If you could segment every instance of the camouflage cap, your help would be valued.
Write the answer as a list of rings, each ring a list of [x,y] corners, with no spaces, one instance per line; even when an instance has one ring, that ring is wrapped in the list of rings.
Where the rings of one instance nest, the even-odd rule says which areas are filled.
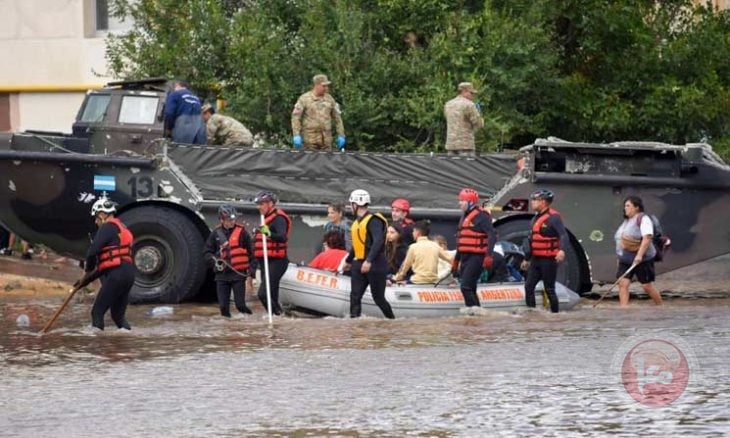
[[[328,85],[332,83],[329,81],[327,76],[323,74],[318,74],[313,77],[313,81],[314,85],[318,85],[320,84],[324,85]]]
[[[207,111],[211,111],[209,112],[214,113],[215,111],[213,107],[210,103],[205,103],[207,104],[202,105],[201,110],[202,113],[204,113]]]
[[[458,89],[460,92],[463,91],[469,91],[473,93],[478,93],[478,90],[475,89],[472,83],[468,82],[463,82],[458,85]]]

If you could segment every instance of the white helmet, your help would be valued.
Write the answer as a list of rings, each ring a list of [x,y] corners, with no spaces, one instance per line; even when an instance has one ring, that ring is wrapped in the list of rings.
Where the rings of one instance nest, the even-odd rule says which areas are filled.
[[[106,193],[103,193],[101,197],[92,205],[91,212],[92,217],[96,216],[97,213],[102,212],[109,214],[116,213],[116,209],[117,203],[114,202],[107,198]]]
[[[358,189],[353,191],[350,195],[349,200],[350,203],[354,203],[359,206],[363,206],[371,203],[371,199],[369,194],[366,190]]]

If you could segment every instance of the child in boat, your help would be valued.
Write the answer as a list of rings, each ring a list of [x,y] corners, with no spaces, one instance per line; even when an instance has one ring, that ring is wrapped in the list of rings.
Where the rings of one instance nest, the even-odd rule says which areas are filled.
[[[316,256],[309,264],[308,266],[316,269],[320,269],[335,272],[339,271],[342,262],[348,254],[345,248],[346,246],[345,240],[340,232],[335,229],[324,234],[322,246],[324,250]]]

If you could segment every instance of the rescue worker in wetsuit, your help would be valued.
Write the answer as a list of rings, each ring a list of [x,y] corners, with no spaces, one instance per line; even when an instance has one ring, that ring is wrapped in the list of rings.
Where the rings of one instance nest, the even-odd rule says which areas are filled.
[[[85,272],[90,272],[97,268],[100,273],[101,287],[93,304],[91,313],[93,326],[104,331],[104,316],[107,310],[111,310],[111,317],[118,328],[132,330],[125,316],[130,291],[134,283],[136,270],[133,264],[132,252],[133,238],[132,234],[115,215],[117,205],[104,194],[92,205],[91,212],[98,230],[87,252],[85,263]]]
[[[230,318],[230,299],[231,289],[233,292],[235,305],[238,311],[243,314],[250,314],[253,312],[246,306],[245,299],[246,283],[248,279],[249,288],[253,287],[252,280],[256,262],[254,258],[252,240],[242,224],[236,223],[236,213],[234,207],[227,205],[221,205],[218,211],[220,224],[209,236],[206,242],[204,254],[205,259],[214,268],[218,303],[221,315]]]
[[[492,254],[496,240],[496,233],[492,224],[492,218],[479,204],[479,196],[477,191],[471,188],[463,188],[459,194],[459,205],[463,213],[457,229],[456,255],[452,264],[452,275],[460,277],[460,287],[466,307],[479,307],[480,303],[477,293],[477,284],[484,266],[492,266]]]
[[[403,248],[402,251],[407,252],[408,248],[414,241],[412,234],[414,226],[414,221],[408,216],[411,208],[409,201],[404,198],[395,198],[391,205],[391,214],[392,222],[395,226],[400,228],[401,234],[401,239],[399,243]]]
[[[527,278],[525,284],[525,297],[527,307],[536,308],[535,295],[535,286],[541,279],[550,302],[551,312],[556,313],[560,310],[555,288],[558,263],[564,262],[565,254],[563,248],[567,248],[570,244],[568,235],[560,215],[557,211],[550,207],[555,197],[552,191],[545,189],[539,189],[531,194],[530,199],[531,207],[536,213],[532,221],[530,235],[528,239],[529,245],[525,245],[526,252],[525,259],[522,263],[522,270],[527,269]]]
[[[385,317],[393,320],[395,317],[391,307],[385,297],[386,279],[388,271],[385,253],[385,235],[387,227],[387,219],[380,213],[373,214],[368,211],[371,200],[368,191],[358,189],[351,193],[349,200],[353,214],[356,218],[351,229],[353,246],[346,261],[351,267],[350,318],[357,318],[361,316],[362,308],[362,298],[366,290],[370,286],[371,295]]]
[[[269,282],[272,305],[272,314],[281,315],[282,311],[279,301],[279,287],[280,281],[288,267],[289,261],[287,255],[288,240],[291,229],[291,219],[283,210],[275,206],[277,199],[275,195],[268,191],[260,191],[254,200],[260,213],[264,216],[264,224],[256,229],[254,241],[254,254],[259,267],[262,271],[262,280],[259,288],[258,296],[264,308],[268,308],[265,274],[263,236],[266,236]]]

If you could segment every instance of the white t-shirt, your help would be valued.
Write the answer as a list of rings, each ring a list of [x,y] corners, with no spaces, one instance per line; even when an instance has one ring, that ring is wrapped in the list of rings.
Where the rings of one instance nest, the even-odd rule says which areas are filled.
[[[642,236],[644,236],[648,235],[653,236],[654,230],[653,222],[649,216],[643,213],[642,218],[640,224],[640,229]]]

